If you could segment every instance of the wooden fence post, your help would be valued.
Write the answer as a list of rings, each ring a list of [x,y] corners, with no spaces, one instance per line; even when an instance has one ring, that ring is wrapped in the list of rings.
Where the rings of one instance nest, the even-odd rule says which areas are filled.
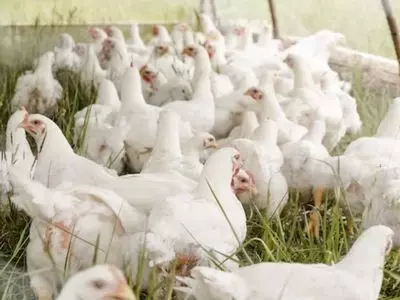
[[[393,14],[393,11],[390,2],[390,0],[381,0],[382,5],[384,10],[388,25],[390,30],[395,51],[398,64],[399,72],[399,76],[400,74],[400,51],[399,36],[397,23]]]
[[[278,22],[276,14],[276,10],[274,0],[268,0],[268,2],[271,18],[272,23],[273,27],[273,35],[274,39],[279,39],[279,33]]]

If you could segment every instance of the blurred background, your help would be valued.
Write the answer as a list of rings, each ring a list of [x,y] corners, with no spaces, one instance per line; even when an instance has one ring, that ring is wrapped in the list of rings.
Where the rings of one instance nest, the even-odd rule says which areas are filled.
[[[96,0],[0,0],[0,32],[5,38],[1,44],[2,53],[9,53],[1,56],[10,60],[9,54],[21,56],[19,48],[24,47],[24,56],[28,52],[39,53],[49,44],[53,44],[61,31],[69,31],[77,41],[87,39],[87,24],[120,24],[123,29],[130,21],[135,20],[141,23],[171,23],[184,20],[194,23],[196,19],[193,11],[199,7],[200,0],[120,0],[116,1]],[[347,43],[349,47],[376,54],[389,57],[395,57],[389,33],[382,9],[380,0],[337,0],[333,1],[321,0],[277,0],[276,3],[281,33],[291,35],[306,35],[324,28],[342,32],[347,38]],[[269,19],[268,0],[216,0],[218,12],[222,19]],[[392,5],[395,12],[400,18],[400,1],[392,1]],[[26,50],[35,47],[31,52]]]

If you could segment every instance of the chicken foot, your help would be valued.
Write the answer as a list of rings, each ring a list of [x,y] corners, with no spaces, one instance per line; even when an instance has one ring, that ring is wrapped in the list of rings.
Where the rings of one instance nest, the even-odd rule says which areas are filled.
[[[306,225],[306,232],[311,235],[312,235],[317,238],[319,238],[320,232],[320,217],[319,210],[322,204],[323,199],[324,189],[322,188],[316,187],[313,192],[314,210],[312,211],[307,224]]]

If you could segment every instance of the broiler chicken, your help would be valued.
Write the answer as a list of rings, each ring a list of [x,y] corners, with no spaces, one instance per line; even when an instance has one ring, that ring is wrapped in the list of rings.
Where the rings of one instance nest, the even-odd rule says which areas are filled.
[[[267,213],[268,217],[278,216],[288,200],[288,188],[286,180],[281,171],[284,160],[282,153],[277,144],[277,126],[275,122],[266,118],[261,122],[259,126],[250,137],[242,139],[233,140],[231,144],[242,153],[245,168],[250,171],[255,181],[258,193],[253,198],[245,197],[248,195],[238,195],[241,202],[248,205],[253,204],[260,209],[267,208]]]
[[[21,125],[35,140],[39,151],[35,170],[34,179],[51,188],[54,188],[65,182],[69,182],[72,184],[84,184],[104,188],[113,191],[126,200],[133,206],[143,212],[148,212],[156,202],[162,200],[164,196],[172,195],[178,192],[189,191],[195,187],[195,182],[177,174],[166,173],[127,175],[119,177],[113,172],[84,157],[75,154],[59,127],[49,119],[44,116],[34,114],[26,117]],[[132,189],[136,189],[137,193],[131,193]],[[153,186],[157,186],[156,190]]]
[[[153,66],[145,65],[140,69],[140,73],[142,78],[142,86],[143,94],[145,98],[147,103],[152,105],[161,106],[178,99],[181,100],[190,100],[193,95],[192,87],[190,83],[186,80],[182,78],[178,77],[174,79],[168,81],[164,75],[160,72],[157,72]]]
[[[215,100],[215,121],[214,126],[212,132],[217,138],[226,138],[229,133],[234,127],[239,125],[242,121],[242,116],[246,110],[251,108],[256,104],[254,103],[262,100],[264,96],[263,92],[258,89],[254,87],[244,92],[244,93],[236,91],[228,95]]]
[[[120,122],[125,122],[130,128],[126,140],[126,150],[130,166],[134,171],[138,172],[142,169],[143,165],[148,158],[155,143],[157,128],[157,124],[160,112],[162,108],[147,104],[144,99],[141,89],[141,80],[139,72],[136,68],[132,67],[126,70],[123,78],[121,96],[121,107],[119,112],[116,117],[116,125],[119,126]],[[184,140],[192,137],[193,133],[189,123],[185,123],[180,128],[180,138]],[[142,126],[146,123],[146,127]],[[137,128],[141,128],[140,132]]]
[[[214,125],[215,115],[215,109],[214,98],[211,92],[211,85],[210,81],[211,71],[206,50],[200,46],[195,47],[187,47],[184,49],[184,53],[195,58],[195,72],[193,81],[194,83],[194,91],[192,99],[188,101],[174,101],[163,106],[163,109],[171,109],[178,113],[183,120],[189,122],[195,132],[209,132]]]
[[[174,79],[178,76],[184,79],[190,79],[191,75],[190,66],[182,62],[175,52],[174,48],[170,45],[166,43],[159,43],[155,45],[152,55],[149,59],[148,63],[155,67],[155,68],[165,76],[168,81]]]
[[[393,231],[385,226],[374,226],[361,234],[345,257],[335,265],[315,264],[283,263],[262,263],[244,267],[232,272],[225,272],[204,267],[195,267],[191,273],[192,277],[176,278],[183,283],[188,287],[175,288],[189,295],[193,295],[198,300],[226,300],[231,299],[250,300],[292,300],[296,299],[357,300],[378,300],[382,284],[385,255],[391,250]]]
[[[39,113],[48,115],[52,115],[57,111],[58,103],[61,100],[63,89],[59,82],[53,77],[52,68],[54,61],[54,52],[47,52],[41,56],[38,61],[34,71],[28,71],[26,72],[18,78],[15,89],[15,93],[11,101],[11,105],[14,111],[18,109],[22,106],[25,106],[30,113]]]
[[[30,239],[27,249],[27,264],[32,288],[39,300],[51,299],[56,293],[57,284],[62,282],[65,274],[67,278],[82,269],[90,267],[93,263],[92,259],[96,258],[96,263],[112,263],[122,267],[122,262],[119,253],[121,236],[128,232],[142,231],[144,227],[144,216],[131,207],[127,202],[113,192],[91,186],[64,184],[55,189],[49,189],[40,183],[26,178],[21,178],[18,173],[10,172],[11,180],[14,190],[12,201],[16,207],[25,211],[33,220],[30,229]],[[64,265],[67,260],[69,265]]]
[[[178,269],[178,273],[185,274],[195,265],[211,265],[216,261],[231,270],[237,268],[237,263],[231,257],[244,239],[246,234],[246,217],[242,206],[234,194],[232,178],[236,176],[240,169],[240,154],[234,148],[224,148],[215,152],[205,164],[198,186],[191,193],[179,194],[167,198],[154,207],[150,213],[148,225],[149,231],[143,234],[146,241],[144,246],[147,250],[149,265],[168,266],[176,257]],[[129,253],[137,253],[137,249],[140,249],[141,245],[136,243],[131,243],[125,251]],[[229,218],[230,224],[226,219],[225,214]],[[214,259],[209,257],[211,252]]]
[[[80,59],[78,55],[73,51],[74,46],[75,48],[75,43],[72,37],[67,33],[62,33],[60,36],[59,43],[54,49],[55,59],[53,68],[55,72],[60,69],[68,69],[77,72],[80,67]]]
[[[6,147],[5,151],[1,153],[0,166],[0,204],[5,204],[8,199],[8,195],[12,190],[8,175],[10,168],[17,169],[21,177],[31,178],[34,172],[34,157],[26,137],[25,130],[19,126],[24,119],[27,113],[25,109],[18,110],[11,115],[7,123],[6,134]]]
[[[94,46],[90,44],[78,44],[74,47],[73,52],[76,53],[81,60],[80,71],[79,70],[80,81],[82,85],[88,88],[92,85],[97,87],[100,83],[102,81],[108,77],[109,73],[105,70],[103,70],[96,55]]]

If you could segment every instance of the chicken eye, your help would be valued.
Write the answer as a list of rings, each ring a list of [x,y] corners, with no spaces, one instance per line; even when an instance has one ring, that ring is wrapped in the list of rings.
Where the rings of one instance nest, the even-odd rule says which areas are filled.
[[[96,288],[97,289],[101,289],[107,284],[102,280],[96,280],[92,281],[92,286]]]
[[[33,123],[35,125],[39,125],[40,123],[40,121],[36,120],[34,120]]]
[[[239,160],[240,158],[240,154],[236,154],[234,157],[235,160]]]
[[[247,179],[243,178],[241,178],[240,181],[242,183],[247,183],[248,182]]]

